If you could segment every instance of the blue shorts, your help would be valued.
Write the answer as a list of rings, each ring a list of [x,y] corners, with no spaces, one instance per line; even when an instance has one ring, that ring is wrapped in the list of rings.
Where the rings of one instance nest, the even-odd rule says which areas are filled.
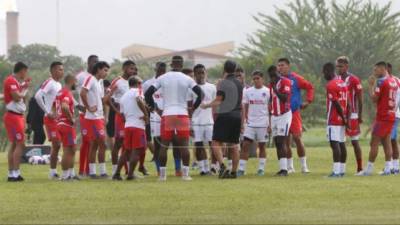
[[[396,118],[394,125],[391,132],[391,140],[397,140],[397,134],[398,126],[400,119],[400,118]]]

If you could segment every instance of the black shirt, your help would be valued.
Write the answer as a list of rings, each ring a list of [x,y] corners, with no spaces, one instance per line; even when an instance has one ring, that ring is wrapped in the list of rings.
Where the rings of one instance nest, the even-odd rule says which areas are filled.
[[[240,113],[242,105],[242,101],[243,85],[236,79],[234,74],[228,74],[225,79],[220,82],[217,88],[217,96],[222,96],[223,100],[217,111],[218,114],[223,114]]]

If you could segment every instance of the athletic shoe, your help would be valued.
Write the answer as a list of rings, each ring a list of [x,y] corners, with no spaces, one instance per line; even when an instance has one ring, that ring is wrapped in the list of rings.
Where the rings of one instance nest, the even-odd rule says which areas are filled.
[[[68,181],[72,181],[72,180],[70,176],[66,177],[62,177],[61,176],[60,181],[66,182]]]
[[[238,170],[237,173],[237,177],[244,176],[245,175],[245,171],[242,170]]]
[[[380,174],[378,175],[383,176],[387,176],[391,175],[391,172],[389,171],[384,171],[384,170],[378,173]]]
[[[223,178],[225,171],[226,173],[226,168],[224,164],[221,164],[219,172],[219,178]]]
[[[211,175],[211,173],[210,172],[206,172],[202,171],[201,173],[200,171],[200,176],[204,176]]]
[[[398,175],[400,172],[400,170],[398,169],[392,169],[391,172],[393,175]]]
[[[346,176],[345,175],[345,173],[340,173],[339,175],[342,177]]]
[[[175,176],[178,177],[182,177],[183,175],[182,171],[180,170],[176,171],[175,172]]]
[[[340,178],[343,177],[339,174],[337,174],[333,172],[329,175],[328,174],[328,178]]]
[[[99,178],[102,179],[107,179],[109,176],[106,174],[101,174]]]
[[[370,176],[373,174],[366,172],[368,171],[360,171],[360,172],[355,175],[358,176]]]
[[[301,167],[301,172],[304,174],[310,173],[309,169],[307,167],[303,167],[302,169]]]
[[[146,168],[144,167],[142,167],[137,170],[140,172],[145,176],[149,176],[149,174]]]
[[[95,174],[89,174],[89,178],[92,179],[98,179],[98,176]]]
[[[60,177],[59,176],[57,173],[51,175],[50,173],[49,178],[51,180],[59,180]]]
[[[288,176],[288,171],[286,170],[282,170],[278,171],[275,175],[276,176]]]
[[[15,177],[15,181],[20,182],[24,181],[24,179],[20,174],[16,179]]]
[[[287,174],[295,173],[295,169],[293,168],[288,168],[287,172],[289,173]]]
[[[185,181],[192,181],[193,179],[189,176],[182,176],[182,180]]]
[[[354,175],[357,176],[364,176],[364,171],[362,170],[360,171],[359,171]]]
[[[75,175],[76,176],[74,176],[70,178],[75,181],[79,181],[82,179],[80,177]]]
[[[7,181],[10,182],[15,182],[16,180],[15,179],[17,178],[12,177],[8,177]]]
[[[129,176],[125,179],[128,181],[130,181],[135,180],[135,176],[133,175],[134,176]]]
[[[265,171],[260,169],[257,171],[257,175],[260,176],[264,176],[265,175]]]
[[[237,172],[230,172],[227,176],[226,178],[229,179],[236,179],[237,177]]]
[[[221,177],[219,178],[222,179],[226,179],[230,177],[231,171],[229,170],[225,170]]]
[[[217,174],[217,170],[215,168],[211,168],[210,171],[211,175],[216,175]]]
[[[121,181],[123,180],[121,176],[121,175],[116,173],[116,174],[113,175],[112,180]]]

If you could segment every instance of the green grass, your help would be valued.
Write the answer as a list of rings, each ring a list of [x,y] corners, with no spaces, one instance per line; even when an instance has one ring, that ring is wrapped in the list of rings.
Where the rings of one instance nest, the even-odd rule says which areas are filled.
[[[267,174],[263,177],[255,177],[257,161],[252,158],[248,167],[248,175],[235,180],[219,180],[215,177],[200,177],[195,174],[193,182],[184,182],[170,174],[166,183],[159,183],[155,177],[153,164],[148,163],[147,167],[153,172],[151,177],[131,182],[114,182],[110,180],[83,180],[79,182],[69,182],[51,181],[47,180],[48,166],[39,166],[23,165],[22,170],[27,181],[20,183],[7,183],[4,178],[0,182],[0,224],[150,224],[158,223],[171,224],[319,224],[325,223],[334,224],[338,223],[359,224],[365,223],[384,224],[400,224],[399,204],[400,192],[400,176],[381,177],[377,175],[370,177],[353,177],[355,166],[353,152],[349,151],[348,175],[341,179],[329,179],[325,177],[331,170],[331,153],[329,148],[308,148],[309,164],[312,173],[307,175],[297,173],[286,178],[272,177],[278,168],[275,151],[268,149]],[[0,153],[0,169],[4,177],[7,170],[6,153]],[[376,172],[383,167],[382,152],[376,166]],[[364,147],[364,159],[366,159],[368,148]],[[170,163],[169,170],[174,167]],[[297,159],[295,165],[298,169]]]

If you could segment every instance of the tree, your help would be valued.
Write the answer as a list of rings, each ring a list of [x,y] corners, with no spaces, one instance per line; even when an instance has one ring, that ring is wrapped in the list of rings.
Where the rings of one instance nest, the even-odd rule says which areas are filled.
[[[61,59],[64,65],[65,74],[75,74],[78,72],[83,70],[84,68],[84,63],[82,59],[82,58],[72,55],[68,55],[66,56],[62,56]]]
[[[32,44],[24,47],[20,45],[15,45],[9,50],[9,54],[8,58],[11,62],[15,63],[21,61],[25,63],[29,66],[31,70],[40,70],[47,69],[52,62],[57,60],[61,60],[60,51],[54,46],[43,44]]]
[[[322,65],[326,62],[335,60],[338,56],[347,55],[351,61],[351,70],[365,79],[371,73],[372,65],[378,61],[385,60],[400,64],[400,31],[398,21],[400,13],[391,14],[391,3],[381,6],[377,3],[367,2],[359,0],[349,0],[344,6],[332,1],[329,7],[324,0],[297,0],[289,3],[286,8],[276,9],[276,16],[268,15],[260,12],[254,18],[262,27],[249,37],[248,43],[239,49],[239,55],[258,59],[266,56],[278,48],[282,51],[281,56],[288,56],[302,73],[320,74]]]

